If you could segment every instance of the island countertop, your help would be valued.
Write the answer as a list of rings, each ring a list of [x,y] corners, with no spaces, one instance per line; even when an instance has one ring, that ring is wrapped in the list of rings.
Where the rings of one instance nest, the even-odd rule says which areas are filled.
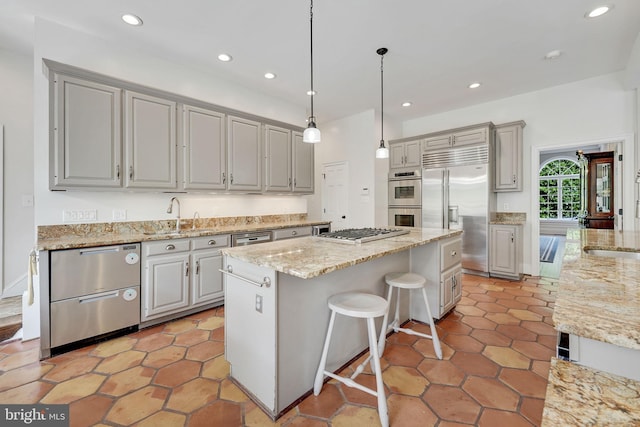
[[[220,249],[223,254],[260,266],[272,269],[279,272],[305,279],[312,278],[390,254],[403,251],[435,241],[461,235],[461,230],[419,228],[412,228],[408,234],[359,244],[348,244],[315,237],[306,237],[273,242],[266,244]]]
[[[640,251],[640,232],[593,229],[572,229],[567,232],[567,239],[553,317],[556,330],[632,349],[640,349],[640,260],[617,257],[607,257],[588,254],[584,249],[600,249],[631,252]]]

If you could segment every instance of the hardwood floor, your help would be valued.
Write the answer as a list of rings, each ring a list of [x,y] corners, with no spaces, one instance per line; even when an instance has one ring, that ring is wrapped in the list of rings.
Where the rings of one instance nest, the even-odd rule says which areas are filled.
[[[555,279],[559,278],[562,265],[562,261],[564,254],[564,246],[565,248],[566,237],[562,235],[557,235],[559,236],[554,236],[559,239],[558,246],[553,263],[540,262],[540,267],[539,276],[542,277],[551,278]]]

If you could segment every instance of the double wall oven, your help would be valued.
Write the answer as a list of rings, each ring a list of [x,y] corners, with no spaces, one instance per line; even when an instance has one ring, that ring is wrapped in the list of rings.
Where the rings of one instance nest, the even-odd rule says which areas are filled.
[[[421,227],[421,207],[422,203],[421,199],[422,195],[421,186],[421,171],[419,170],[397,170],[390,172],[389,176],[388,187],[389,225],[396,226]]]

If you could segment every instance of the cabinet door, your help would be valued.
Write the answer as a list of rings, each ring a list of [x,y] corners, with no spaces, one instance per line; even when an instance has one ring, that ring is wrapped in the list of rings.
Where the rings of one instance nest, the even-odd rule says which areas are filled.
[[[262,170],[261,141],[260,131],[261,123],[236,117],[229,116],[227,129],[228,133],[228,188],[231,190],[251,190],[260,191],[262,184],[261,180]]]
[[[462,269],[457,267],[453,273],[452,293],[453,303],[455,305],[461,300],[462,296]]]
[[[51,157],[55,159],[51,169],[50,187],[120,187],[121,147],[121,90],[117,88],[90,82],[62,75],[56,75],[54,85],[53,153]]]
[[[166,255],[146,258],[144,265],[143,298],[144,304],[141,319],[143,321],[185,309],[189,304],[189,253]]]
[[[452,146],[470,145],[473,144],[486,143],[488,139],[488,128],[483,127],[481,128],[471,129],[457,132],[453,133],[451,143]]]
[[[496,128],[495,145],[495,154],[496,158],[495,165],[495,191],[522,191],[522,181],[521,177],[522,171],[522,127],[517,125]]]
[[[513,275],[518,274],[516,260],[517,260],[516,245],[516,239],[517,227],[508,225],[490,225],[490,272],[503,273]]]
[[[265,128],[264,153],[265,159],[265,191],[270,192],[289,192],[292,188],[291,163],[291,131],[282,128],[266,125]]]
[[[454,274],[452,274],[452,270],[442,273],[441,278],[440,311],[441,315],[449,311],[453,307],[454,301],[453,296]]]
[[[389,168],[400,168],[404,167],[404,160],[405,152],[404,143],[398,143],[394,144],[390,144],[389,151],[390,149],[390,159]]]
[[[126,95],[125,109],[127,166],[125,182],[128,188],[149,188],[172,189],[177,188],[176,170],[176,102],[128,91]]]
[[[293,139],[292,143],[293,147],[293,193],[314,193],[314,175],[315,171],[314,154],[314,144],[306,143],[303,142],[303,134],[299,132],[292,132]]]
[[[186,105],[183,108],[184,147],[184,189],[193,189],[213,190],[226,188],[226,147],[225,118],[224,114],[213,111]]]
[[[219,250],[206,250],[196,251],[191,255],[192,263],[192,270],[191,303],[194,306],[212,302],[224,298],[222,273],[219,271],[222,267],[222,256]]]
[[[451,143],[451,134],[445,134],[443,135],[435,136],[424,139],[423,144],[423,151],[433,149],[450,147]]]
[[[421,164],[421,150],[420,145],[421,141],[409,141],[405,143],[405,167],[419,167]]]

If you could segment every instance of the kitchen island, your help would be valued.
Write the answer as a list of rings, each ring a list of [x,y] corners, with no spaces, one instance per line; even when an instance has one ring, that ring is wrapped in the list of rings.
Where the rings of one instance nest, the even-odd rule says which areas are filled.
[[[339,243],[316,237],[309,237],[260,245],[223,249],[225,277],[225,355],[231,366],[231,376],[253,399],[264,410],[275,419],[311,391],[330,315],[327,299],[335,293],[358,290],[386,296],[384,274],[395,271],[412,271],[426,276],[431,306],[446,304],[439,290],[448,271],[460,272],[460,250],[449,250],[460,243],[461,230],[427,229],[411,229],[408,234],[361,244]],[[368,348],[366,323],[338,316],[327,363],[327,370],[336,371]],[[401,313],[401,320],[413,319],[427,321],[426,308],[411,304],[411,297],[405,293]],[[378,319],[378,331],[382,320]]]
[[[567,240],[553,316],[555,328],[567,338],[560,345],[564,350],[558,350],[572,362],[552,359],[542,421],[542,426],[571,425],[640,425],[640,319],[640,260],[637,256],[640,251],[640,232],[591,229],[572,229],[567,232]]]

